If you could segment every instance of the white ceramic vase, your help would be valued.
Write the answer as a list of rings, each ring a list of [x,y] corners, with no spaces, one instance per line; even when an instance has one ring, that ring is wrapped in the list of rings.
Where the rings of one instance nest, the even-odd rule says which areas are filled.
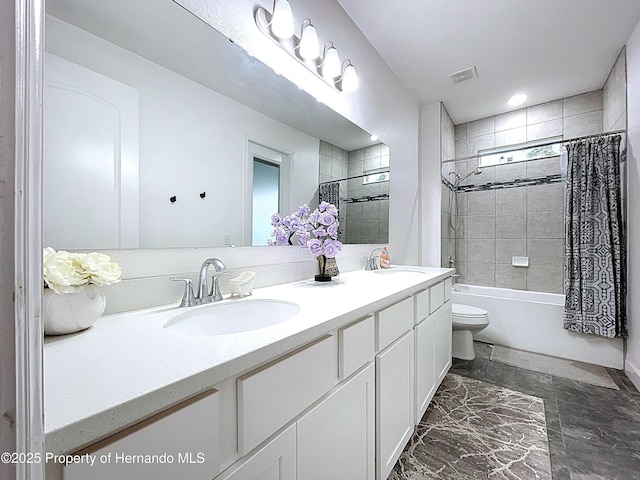
[[[104,312],[106,305],[106,298],[100,287],[93,285],[88,285],[76,293],[58,294],[50,289],[45,289],[43,297],[43,322],[45,335],[62,335],[81,331],[93,325]]]

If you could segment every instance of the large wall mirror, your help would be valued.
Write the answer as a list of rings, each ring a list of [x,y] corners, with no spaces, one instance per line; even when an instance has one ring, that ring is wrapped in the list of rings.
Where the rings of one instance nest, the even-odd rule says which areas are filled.
[[[252,57],[212,28],[171,0],[47,0],[44,108],[44,243],[58,249],[88,249],[241,246],[266,244],[265,234],[252,235],[268,219],[267,211],[255,211],[256,195],[263,195],[283,213],[289,213],[303,203],[317,204],[320,189],[338,191],[342,227],[341,238],[345,243],[383,243],[388,241],[389,150],[385,145],[373,142],[368,133],[320,103]],[[262,188],[253,188],[257,178]]]

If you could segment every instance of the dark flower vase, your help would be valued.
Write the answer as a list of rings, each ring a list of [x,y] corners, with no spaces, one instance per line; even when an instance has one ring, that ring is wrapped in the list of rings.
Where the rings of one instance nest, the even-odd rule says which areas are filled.
[[[320,274],[315,275],[315,281],[320,282],[328,282],[332,280],[332,279],[331,275],[326,274],[325,271],[326,267],[327,259],[325,255],[322,255],[322,270]]]

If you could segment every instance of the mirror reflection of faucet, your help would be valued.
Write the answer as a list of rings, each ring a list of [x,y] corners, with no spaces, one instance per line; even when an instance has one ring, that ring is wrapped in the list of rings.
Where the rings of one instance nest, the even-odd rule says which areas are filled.
[[[365,269],[367,271],[375,270],[379,269],[379,259],[380,255],[378,254],[376,257],[376,253],[381,253],[383,249],[381,248],[375,248],[367,259]]]
[[[185,282],[185,291],[180,306],[186,306],[187,307],[221,301],[223,299],[219,287],[219,277],[229,273],[229,271],[221,260],[217,258],[209,258],[204,261],[200,269],[198,291],[196,296],[193,290],[193,284],[192,279],[184,277],[170,277],[170,281],[181,281]],[[212,281],[211,290],[208,289],[207,275],[209,266],[214,266],[215,272],[212,277]]]

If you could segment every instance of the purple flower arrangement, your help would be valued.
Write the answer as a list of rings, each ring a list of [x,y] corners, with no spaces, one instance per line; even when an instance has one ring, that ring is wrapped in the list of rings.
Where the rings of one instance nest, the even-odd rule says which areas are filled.
[[[339,224],[337,207],[327,202],[321,202],[319,206],[312,212],[307,204],[302,205],[298,210],[283,218],[278,212],[271,216],[271,223],[274,228],[271,239],[267,242],[271,245],[293,245],[292,238],[296,234],[299,245],[306,246],[311,254],[317,257],[322,256],[329,258],[335,258],[342,248],[342,244],[338,239],[338,230]]]

